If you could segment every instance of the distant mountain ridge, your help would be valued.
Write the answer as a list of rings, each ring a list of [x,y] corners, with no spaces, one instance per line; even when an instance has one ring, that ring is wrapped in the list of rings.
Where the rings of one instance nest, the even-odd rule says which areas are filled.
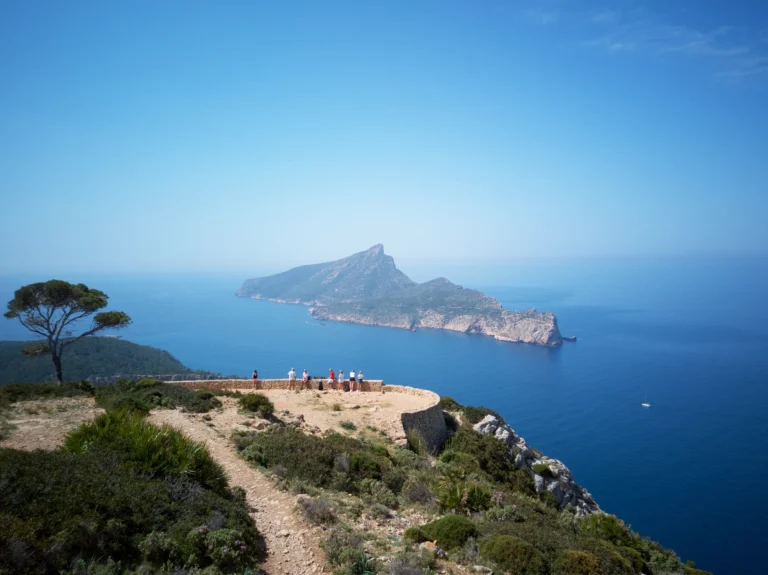
[[[442,277],[420,284],[413,281],[397,268],[392,257],[385,254],[381,243],[369,249],[332,262],[302,266],[271,276],[246,280],[235,295],[284,303],[311,305],[310,314],[317,319],[400,328],[404,329],[433,328],[488,335],[503,341],[530,343],[548,346],[559,346],[562,341],[555,316],[550,312],[543,313],[532,310],[521,312],[504,310],[498,301],[476,290],[466,289]]]

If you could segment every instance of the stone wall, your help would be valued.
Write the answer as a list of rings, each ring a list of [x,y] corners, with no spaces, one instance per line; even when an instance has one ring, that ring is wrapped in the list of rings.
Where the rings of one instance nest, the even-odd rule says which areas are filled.
[[[436,450],[443,444],[448,435],[439,395],[428,390],[404,386],[386,385],[382,388],[384,393],[403,393],[427,398],[431,401],[428,407],[410,411],[401,411],[401,421],[405,434],[415,429],[423,438],[430,450]]]
[[[192,389],[241,389],[262,390],[289,389],[289,379],[261,379],[254,383],[252,379],[218,379],[216,380],[204,380],[174,381],[168,382],[176,385],[180,385]],[[384,384],[382,380],[365,380],[362,384],[362,390],[365,392],[380,392]],[[318,379],[314,379],[307,383],[311,389],[317,390],[322,382],[323,389],[341,389],[341,385],[337,383],[329,385],[326,380]],[[304,383],[299,379],[293,385]]]

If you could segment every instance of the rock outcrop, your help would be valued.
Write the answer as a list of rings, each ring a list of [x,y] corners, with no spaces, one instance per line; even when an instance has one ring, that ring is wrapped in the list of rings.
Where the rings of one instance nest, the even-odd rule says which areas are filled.
[[[482,420],[473,426],[475,430],[485,435],[491,435],[506,445],[514,456],[517,469],[528,469],[534,480],[537,492],[548,491],[553,495],[560,505],[564,507],[570,505],[575,508],[577,516],[581,517],[589,514],[602,512],[590,493],[575,482],[570,471],[561,461],[543,456],[529,447],[523,438],[517,435],[513,429],[500,418],[493,415],[488,415]]]
[[[383,246],[377,245],[365,251],[334,262],[299,267],[273,276],[247,280],[235,295],[284,303],[295,303],[313,306],[309,313],[316,319],[416,330],[420,328],[444,329],[472,334],[484,334],[502,341],[529,343],[547,346],[558,346],[563,342],[553,313],[541,313],[533,309],[521,312],[504,310],[498,301],[476,290],[466,289],[442,277],[418,285],[397,269],[392,258],[384,253]]]

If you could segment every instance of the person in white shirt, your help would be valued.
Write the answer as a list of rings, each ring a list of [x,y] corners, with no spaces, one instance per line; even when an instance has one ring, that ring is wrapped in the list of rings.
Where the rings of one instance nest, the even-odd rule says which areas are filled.
[[[344,380],[345,382],[344,374],[343,370],[340,370],[338,375],[338,379],[339,387],[341,391],[344,391]]]
[[[307,370],[305,369],[304,369],[302,378],[303,388],[309,388],[309,385],[310,377]]]
[[[357,376],[358,387],[358,391],[362,391],[362,384],[364,380],[364,376],[362,370],[359,370]]]
[[[355,391],[356,382],[355,371],[351,370],[349,374],[350,388],[351,391]]]
[[[288,374],[288,378],[289,382],[288,387],[289,390],[293,389],[296,379],[296,374],[294,370],[294,368],[291,368]]]

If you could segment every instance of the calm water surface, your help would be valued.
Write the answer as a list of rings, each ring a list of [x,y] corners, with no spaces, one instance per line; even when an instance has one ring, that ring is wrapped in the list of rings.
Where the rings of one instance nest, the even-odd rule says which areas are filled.
[[[426,330],[412,333],[394,329],[314,322],[304,308],[233,297],[244,276],[126,277],[62,278],[89,283],[109,293],[113,307],[128,312],[135,324],[123,332],[125,339],[166,349],[190,367],[246,376],[256,367],[263,377],[283,377],[291,367],[321,375],[329,369],[362,369],[369,378],[383,378],[386,382],[426,387],[464,403],[489,406],[499,411],[531,445],[565,462],[606,512],[615,513],[640,531],[717,574],[766,572],[763,556],[768,537],[763,521],[768,515],[768,499],[755,488],[768,473],[768,339],[765,328],[768,317],[768,260],[758,259],[657,260],[565,262],[456,271],[452,277],[499,299],[509,309],[535,308],[556,312],[564,335],[578,335],[578,342],[555,349],[501,343],[485,337]],[[49,279],[36,277],[0,278],[0,294],[6,302],[21,283]],[[27,339],[27,334],[13,322],[1,321],[0,339]],[[647,394],[652,409],[640,407]]]

